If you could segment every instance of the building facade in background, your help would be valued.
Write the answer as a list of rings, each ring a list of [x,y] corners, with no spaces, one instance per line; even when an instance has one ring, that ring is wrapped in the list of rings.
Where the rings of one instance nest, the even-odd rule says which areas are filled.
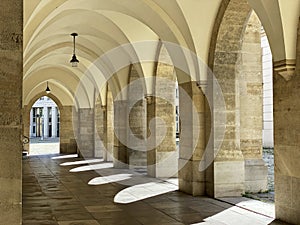
[[[40,137],[43,138],[55,137],[59,137],[59,133],[60,116],[58,108],[54,101],[48,97],[44,96],[37,100],[34,104],[30,112],[30,138]]]
[[[264,30],[262,29],[261,39],[262,55],[262,63],[263,85],[263,147],[266,148],[273,148],[274,146],[273,122],[273,70],[272,55],[268,40],[268,39]]]

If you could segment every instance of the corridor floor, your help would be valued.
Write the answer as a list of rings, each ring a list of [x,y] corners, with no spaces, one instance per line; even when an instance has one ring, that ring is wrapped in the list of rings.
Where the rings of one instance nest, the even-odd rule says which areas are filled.
[[[258,225],[269,224],[273,219],[269,213],[258,209],[259,213],[246,209],[247,202],[253,204],[252,200],[243,198],[235,205],[205,197],[193,197],[177,191],[176,181],[171,180],[164,181],[147,177],[139,172],[112,168],[112,164],[104,162],[98,159],[86,160],[78,158],[74,156],[45,155],[23,157],[23,225],[116,225],[168,225],[192,224],[227,225]]]

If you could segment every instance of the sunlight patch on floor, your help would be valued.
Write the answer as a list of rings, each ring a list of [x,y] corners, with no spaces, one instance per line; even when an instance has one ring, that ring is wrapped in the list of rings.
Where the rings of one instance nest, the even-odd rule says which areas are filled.
[[[115,175],[106,176],[102,177],[98,177],[94,178],[87,183],[90,185],[99,185],[111,183],[116,182],[122,181],[128,179],[130,179],[132,176],[132,174],[117,174]]]
[[[77,167],[70,170],[70,172],[81,172],[94,170],[103,169],[109,168],[113,168],[113,164],[111,163],[102,163],[100,164],[95,164],[83,166]]]
[[[150,183],[141,184],[130,187],[127,188],[119,192],[114,198],[114,202],[117,203],[126,204],[135,202],[152,197],[153,197],[170,192],[178,190],[178,186],[175,185],[167,182],[148,182]]]
[[[96,163],[103,162],[103,159],[87,159],[89,160],[84,160],[69,162],[65,162],[60,164],[60,166],[65,166],[80,165],[85,164]]]
[[[50,158],[53,159],[62,159],[77,158],[78,156],[78,154],[70,154],[68,155],[63,155],[52,157]]]
[[[249,210],[245,210],[244,206],[251,204],[253,208],[254,203],[259,208],[262,202],[254,200],[249,200],[251,201],[244,201],[237,204],[239,206],[234,206],[208,218],[204,219],[205,222],[197,223],[191,225],[240,225],[241,223],[241,216],[243,219],[243,225],[267,225],[273,221],[275,219],[270,217],[259,214]],[[243,206],[243,208],[240,207]]]

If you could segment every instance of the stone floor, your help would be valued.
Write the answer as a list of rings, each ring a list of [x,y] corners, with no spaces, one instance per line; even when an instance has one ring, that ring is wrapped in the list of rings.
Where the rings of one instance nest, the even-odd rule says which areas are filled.
[[[245,198],[235,199],[228,199],[230,203],[225,203],[226,199],[217,200],[205,197],[193,197],[177,191],[178,187],[175,180],[170,179],[165,181],[147,177],[137,171],[114,169],[111,163],[104,162],[100,159],[94,159],[86,160],[77,158],[73,155],[66,156],[52,155],[35,155],[23,157],[23,225],[92,225],[96,224],[105,225],[131,225],[142,224],[147,225],[156,224],[163,225],[196,224],[237,225],[260,225],[272,223],[274,211],[270,205],[266,206],[257,201]]]

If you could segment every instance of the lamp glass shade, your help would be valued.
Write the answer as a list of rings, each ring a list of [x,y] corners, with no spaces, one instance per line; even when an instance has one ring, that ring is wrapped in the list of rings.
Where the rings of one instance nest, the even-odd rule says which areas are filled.
[[[79,62],[79,60],[77,59],[75,54],[73,54],[72,59],[71,58],[70,62],[72,65],[72,67],[77,67],[77,66]]]
[[[49,87],[47,86],[46,90],[45,90],[47,94],[50,94],[51,91]]]

